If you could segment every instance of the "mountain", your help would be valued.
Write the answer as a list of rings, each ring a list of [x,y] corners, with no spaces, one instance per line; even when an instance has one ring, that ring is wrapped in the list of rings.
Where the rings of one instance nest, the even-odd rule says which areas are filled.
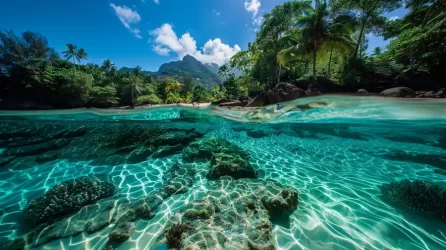
[[[145,73],[159,78],[168,77],[172,77],[180,79],[186,77],[191,77],[200,85],[205,85],[210,86],[220,84],[222,81],[218,74],[218,64],[207,64],[205,65],[192,56],[186,55],[183,60],[170,62],[162,65],[157,72],[143,71]],[[119,70],[122,72],[129,72],[133,70],[133,68],[124,67]]]
[[[133,72],[135,68],[123,67],[120,69],[118,70],[121,72]],[[158,73],[156,72],[146,71],[142,71],[143,74],[150,75],[155,75]]]
[[[205,66],[205,67],[214,74],[217,75],[218,75],[219,69],[219,65],[215,63],[207,63],[203,65]]]

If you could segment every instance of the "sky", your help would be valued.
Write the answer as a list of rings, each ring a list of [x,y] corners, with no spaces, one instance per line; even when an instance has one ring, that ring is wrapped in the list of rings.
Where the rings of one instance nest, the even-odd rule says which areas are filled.
[[[0,29],[12,30],[18,34],[27,30],[38,32],[47,37],[49,44],[59,52],[63,52],[68,42],[85,49],[89,55],[88,62],[100,64],[106,59],[110,59],[119,67],[133,67],[139,64],[144,70],[157,71],[161,64],[180,59],[187,54],[191,54],[203,63],[216,63],[220,65],[228,62],[231,57],[240,50],[247,49],[248,43],[254,41],[256,32],[261,24],[263,14],[269,11],[275,6],[288,0],[100,0],[6,0],[1,3]],[[388,42],[381,38],[368,35],[370,43],[369,48],[384,47]],[[390,13],[385,13],[386,17],[393,19],[401,18],[406,14],[406,10],[399,9]]]

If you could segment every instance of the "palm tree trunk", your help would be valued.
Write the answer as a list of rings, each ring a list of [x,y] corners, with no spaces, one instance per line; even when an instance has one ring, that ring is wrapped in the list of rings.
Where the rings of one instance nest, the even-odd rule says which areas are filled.
[[[354,56],[353,58],[356,59],[358,55],[359,50],[362,42],[362,40],[364,33],[366,23],[368,19],[368,16],[366,16],[363,20],[362,25],[361,23],[361,28],[359,37],[357,45]]]
[[[282,68],[280,62],[279,65],[277,77],[277,84],[281,83],[280,82]]]
[[[331,74],[331,64],[333,51],[333,47],[331,47],[330,55],[329,59],[328,72],[328,77],[330,80]]]

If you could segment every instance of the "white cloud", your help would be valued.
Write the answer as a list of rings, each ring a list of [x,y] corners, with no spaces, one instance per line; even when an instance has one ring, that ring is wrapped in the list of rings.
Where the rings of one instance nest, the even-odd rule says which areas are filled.
[[[220,12],[216,12],[216,15],[219,16],[222,14]]]
[[[261,16],[259,16],[259,12],[261,5],[261,4],[260,0],[245,0],[244,7],[245,5],[245,10],[252,14],[253,24],[256,25],[261,25],[263,21],[263,17]]]
[[[200,51],[197,47],[196,42],[192,36],[188,33],[183,34],[180,39],[178,37],[170,24],[164,24],[160,27],[150,32],[155,38],[153,49],[158,54],[165,56],[169,55],[171,52],[174,53],[181,59],[188,54],[195,57],[195,58],[203,63],[216,63],[221,65],[229,62],[230,58],[242,49],[237,45],[232,46],[222,43],[221,39],[217,38],[213,40],[209,40]]]
[[[260,0],[251,0],[249,3],[249,0],[246,0],[244,4],[246,10],[254,15],[252,16],[255,17],[256,17],[258,13],[261,6]]]
[[[118,6],[112,3],[109,5],[115,10],[116,14],[123,25],[129,30],[138,38],[143,38],[140,34],[140,30],[136,28],[132,28],[131,25],[134,24],[138,24],[141,20],[141,18],[137,11],[134,11],[130,8],[124,5],[122,6]]]
[[[400,19],[400,17],[398,16],[393,16],[387,19],[390,21],[394,21],[398,19]]]
[[[172,51],[171,50],[167,48],[160,45],[155,45],[157,46],[153,46],[153,51],[160,55],[165,56],[170,55],[168,54]]]
[[[159,0],[154,0],[154,1],[158,6],[159,4]]]

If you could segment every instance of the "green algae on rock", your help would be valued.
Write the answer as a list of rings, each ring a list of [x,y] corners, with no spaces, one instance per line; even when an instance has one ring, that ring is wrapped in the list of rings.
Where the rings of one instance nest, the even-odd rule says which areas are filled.
[[[212,156],[216,153],[234,153],[244,157],[248,157],[248,154],[240,147],[232,144],[228,141],[222,138],[214,137],[207,137],[195,141],[189,144],[183,151],[183,161],[187,162],[202,161],[211,160]]]
[[[381,185],[380,188],[383,200],[399,208],[419,213],[419,214],[436,218],[446,223],[446,190],[438,185],[423,181],[415,181],[403,180],[399,182],[393,182]]]
[[[23,213],[28,220],[37,224],[50,221],[80,210],[84,206],[89,205],[103,198],[112,196],[115,192],[115,187],[112,183],[100,180],[93,176],[87,176],[63,182],[53,187],[42,196],[30,202],[23,211]]]
[[[181,222],[191,226],[193,230],[184,231],[181,235],[181,243],[182,249],[260,249],[265,250],[274,249],[271,213],[284,213],[288,214],[296,209],[298,204],[298,191],[270,180],[246,179],[235,180],[227,176],[216,181],[211,181],[207,184],[205,196],[188,204],[179,212],[173,216],[158,240],[158,245],[168,241],[168,232],[176,225]],[[277,203],[282,205],[276,207]]]

